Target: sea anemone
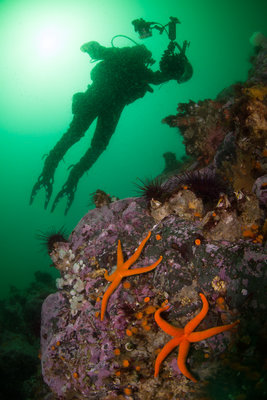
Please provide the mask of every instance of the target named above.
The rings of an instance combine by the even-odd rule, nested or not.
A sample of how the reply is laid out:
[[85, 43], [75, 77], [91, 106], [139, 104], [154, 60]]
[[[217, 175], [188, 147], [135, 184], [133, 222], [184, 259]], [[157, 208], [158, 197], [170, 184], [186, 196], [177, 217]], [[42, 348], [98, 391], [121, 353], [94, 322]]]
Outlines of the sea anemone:
[[61, 227], [58, 231], [54, 228], [50, 228], [50, 230], [46, 232], [40, 231], [36, 234], [37, 239], [40, 241], [42, 246], [47, 250], [48, 254], [50, 254], [54, 249], [54, 244], [58, 242], [66, 242], [68, 241], [66, 237], [67, 235], [64, 227]]
[[142, 183], [140, 184], [135, 184], [138, 188], [138, 195], [143, 198], [149, 203], [152, 199], [157, 200], [163, 203], [165, 201], [169, 198], [171, 193], [167, 191], [166, 190], [165, 184], [161, 178], [157, 177], [153, 179], [144, 179], [146, 180], [137, 179]]

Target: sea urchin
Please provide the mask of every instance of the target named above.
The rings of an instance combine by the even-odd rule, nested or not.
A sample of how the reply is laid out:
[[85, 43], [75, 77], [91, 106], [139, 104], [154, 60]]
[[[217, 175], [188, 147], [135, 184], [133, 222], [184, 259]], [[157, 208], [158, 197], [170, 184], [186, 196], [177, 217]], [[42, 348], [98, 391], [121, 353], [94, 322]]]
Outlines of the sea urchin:
[[161, 178], [155, 178], [153, 179], [146, 179], [142, 181], [141, 179], [138, 180], [142, 183], [140, 184], [135, 184], [138, 188], [138, 192], [139, 196], [143, 198], [149, 203], [152, 199], [157, 200], [163, 203], [167, 199], [169, 198], [171, 193], [168, 192]]
[[56, 228], [50, 228], [49, 232], [45, 232], [39, 231], [36, 235], [37, 239], [40, 240], [41, 244], [45, 247], [49, 255], [54, 249], [54, 244], [58, 242], [67, 242], [66, 233], [64, 227], [62, 227], [58, 230], [54, 229]]

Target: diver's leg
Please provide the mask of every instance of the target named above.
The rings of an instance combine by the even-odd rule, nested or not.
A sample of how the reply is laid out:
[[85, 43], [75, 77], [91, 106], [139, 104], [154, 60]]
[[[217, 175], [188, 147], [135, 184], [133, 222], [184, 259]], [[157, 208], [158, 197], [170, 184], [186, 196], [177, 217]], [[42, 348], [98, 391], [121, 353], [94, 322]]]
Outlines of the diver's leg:
[[65, 213], [66, 215], [73, 201], [74, 197], [74, 193], [76, 189], [78, 182], [85, 172], [89, 170], [98, 158], [106, 148], [109, 142], [111, 137], [115, 130], [124, 106], [116, 107], [115, 110], [108, 109], [100, 113], [98, 117], [96, 129], [93, 138], [91, 142], [91, 146], [77, 164], [73, 166], [70, 172], [68, 179], [56, 197], [53, 204], [51, 212], [53, 212], [60, 199], [66, 195], [68, 199]]
[[97, 114], [97, 110], [92, 109], [87, 112], [79, 113], [75, 114], [67, 132], [64, 134], [54, 147], [49, 153], [45, 160], [43, 169], [39, 177], [32, 190], [30, 201], [31, 205], [38, 191], [43, 187], [44, 187], [46, 194], [45, 205], [46, 209], [52, 193], [52, 187], [54, 179], [54, 174], [57, 167], [59, 163], [62, 159], [65, 154], [71, 146], [77, 142], [82, 138], [92, 122], [96, 118]]

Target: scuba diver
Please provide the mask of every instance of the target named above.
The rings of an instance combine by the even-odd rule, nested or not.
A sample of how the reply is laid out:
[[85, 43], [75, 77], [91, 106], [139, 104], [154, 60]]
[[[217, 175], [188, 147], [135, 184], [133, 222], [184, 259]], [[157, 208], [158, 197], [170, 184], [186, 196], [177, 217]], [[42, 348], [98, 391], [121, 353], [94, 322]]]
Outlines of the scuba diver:
[[[180, 83], [187, 81], [192, 77], [193, 69], [185, 54], [188, 44], [185, 40], [182, 48], [175, 42], [177, 18], [170, 17], [171, 21], [164, 26], [153, 22], [147, 22], [142, 19], [136, 20], [132, 22], [136, 31], [140, 33], [140, 38], [151, 36], [152, 29], [157, 29], [161, 32], [167, 32], [170, 42], [160, 61], [160, 70], [154, 72], [150, 67], [155, 63], [150, 52], [144, 45], [140, 45], [135, 42], [135, 46], [119, 48], [113, 45], [113, 40], [117, 37], [125, 35], [117, 35], [111, 40], [112, 47], [105, 47], [94, 41], [83, 44], [80, 49], [98, 63], [91, 71], [91, 83], [86, 91], [74, 94], [72, 101], [72, 108], [73, 118], [68, 129], [47, 156], [44, 163], [43, 169], [37, 181], [33, 187], [30, 200], [31, 205], [39, 189], [44, 188], [46, 193], [45, 204], [46, 209], [51, 197], [55, 170], [66, 152], [83, 137], [93, 121], [97, 119], [96, 128], [89, 148], [77, 164], [69, 166], [70, 172], [67, 180], [55, 198], [51, 211], [52, 213], [62, 197], [67, 197], [66, 215], [73, 201], [78, 182], [85, 172], [89, 170], [106, 148], [115, 130], [124, 107], [141, 98], [148, 92], [153, 92], [151, 85], [158, 85], [173, 79]], [[175, 52], [176, 47], [180, 52]]]

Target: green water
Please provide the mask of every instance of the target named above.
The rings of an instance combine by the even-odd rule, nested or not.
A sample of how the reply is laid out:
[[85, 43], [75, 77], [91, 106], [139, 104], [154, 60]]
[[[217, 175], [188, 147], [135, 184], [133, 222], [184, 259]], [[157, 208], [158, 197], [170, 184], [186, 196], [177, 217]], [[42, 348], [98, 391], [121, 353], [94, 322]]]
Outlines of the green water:
[[[260, 31], [266, 35], [267, 0], [226, 0], [222, 1], [206, 0], [177, 1], [173, 0], [70, 0], [0, 0], [0, 81], [1, 95], [0, 129], [1, 135], [0, 156], [1, 190], [0, 199], [1, 269], [0, 296], [5, 297], [11, 284], [23, 288], [31, 281], [36, 270], [55, 272], [50, 266], [50, 259], [41, 249], [40, 244], [35, 237], [37, 230], [47, 231], [51, 226], [60, 227], [64, 225], [69, 233], [90, 207], [90, 194], [99, 188], [122, 199], [134, 195], [136, 178], [156, 177], [164, 168], [162, 153], [168, 151], [174, 151], [178, 159], [184, 154], [182, 141], [176, 130], [160, 123], [163, 117], [176, 112], [177, 103], [214, 97], [224, 88], [237, 81], [246, 79], [252, 49], [248, 40], [254, 31]], [[74, 202], [68, 214], [64, 217], [65, 200], [60, 202], [54, 213], [44, 209], [44, 190], [39, 193], [33, 205], [29, 207], [29, 199], [32, 187], [41, 172], [43, 155], [49, 152], [65, 131], [71, 120], [71, 98], [74, 92], [84, 91], [90, 82], [89, 73], [94, 64], [89, 64], [89, 58], [79, 50], [80, 45], [94, 39], [107, 47], [113, 35], [124, 34], [145, 45], [152, 51], [154, 59], [158, 60], [169, 42], [167, 37], [155, 31], [152, 37], [141, 41], [131, 25], [131, 20], [142, 17], [146, 20], [167, 23], [170, 16], [177, 16], [181, 22], [177, 30], [177, 39], [181, 44], [185, 39], [191, 42], [187, 55], [194, 68], [194, 76], [189, 82], [179, 85], [174, 81], [162, 85], [124, 109], [120, 121], [107, 149], [87, 174], [80, 180]], [[84, 138], [67, 153], [56, 172], [52, 201], [67, 179], [69, 165], [77, 162], [87, 149], [94, 129], [93, 124]], [[126, 39], [118, 39], [114, 44], [120, 46], [130, 45]]]

